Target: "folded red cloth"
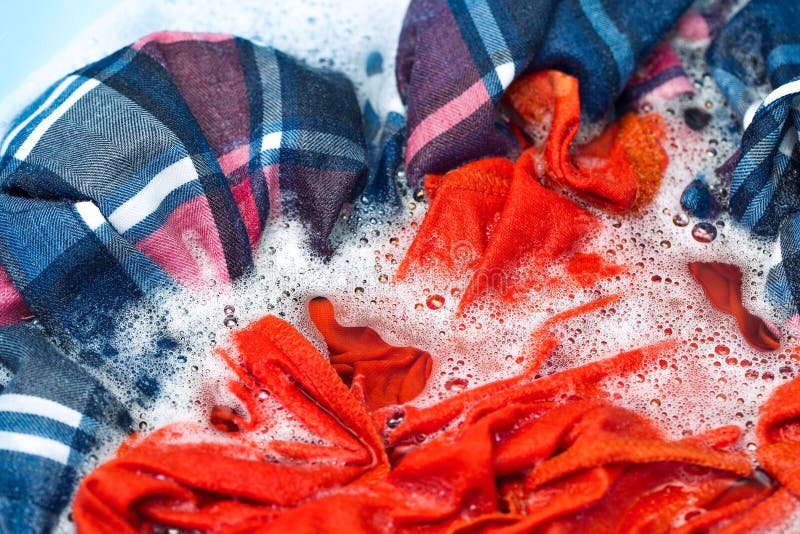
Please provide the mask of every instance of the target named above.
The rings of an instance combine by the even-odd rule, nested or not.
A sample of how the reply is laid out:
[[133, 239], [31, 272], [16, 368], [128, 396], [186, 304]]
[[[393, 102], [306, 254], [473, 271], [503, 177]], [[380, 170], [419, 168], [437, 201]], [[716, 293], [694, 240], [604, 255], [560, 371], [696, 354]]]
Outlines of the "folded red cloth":
[[[634, 371], [675, 348], [670, 343], [644, 348], [536, 380], [533, 375], [558, 342], [552, 326], [613, 301], [610, 297], [554, 317], [534, 333], [528, 350], [534, 363], [520, 377], [476, 388], [424, 409], [401, 403], [372, 410], [355, 389], [349, 389], [330, 362], [287, 323], [270, 315], [233, 335], [240, 362], [226, 354], [239, 376], [237, 396], [250, 395], [248, 414], [238, 414], [239, 423], [222, 431], [175, 423], [145, 437], [133, 437], [112, 460], [85, 477], [74, 502], [74, 516], [80, 532], [134, 532], [169, 527], [217, 532], [530, 532], [664, 532], [675, 527], [687, 532], [748, 524], [774, 525], [795, 508], [799, 477], [792, 460], [797, 455], [800, 381], [783, 387], [766, 406], [759, 425], [760, 461], [781, 486], [760, 482], [744, 453], [729, 452], [740, 435], [737, 427], [724, 427], [678, 441], [668, 441], [645, 416], [610, 404], [601, 386], [605, 378]], [[338, 327], [325, 300], [313, 302], [315, 320], [335, 355], [348, 354], [346, 376], [356, 380], [361, 346], [367, 363], [376, 361], [376, 346], [392, 360], [391, 352], [373, 331]], [[274, 415], [259, 406], [267, 400], [284, 408], [310, 438], [287, 441], [266, 438]], [[369, 371], [414, 376], [416, 367], [390, 365]]]
[[[517, 80], [504, 95], [513, 110], [521, 142], [526, 149], [515, 163], [503, 158], [492, 158], [476, 161], [443, 175], [429, 175], [425, 184], [431, 205], [424, 221], [396, 275], [401, 280], [418, 277], [449, 281], [456, 288], [465, 288], [457, 310], [461, 313], [482, 296], [494, 295], [507, 303], [517, 301], [520, 294], [570, 282], [547, 275], [552, 265], [565, 264], [572, 283], [585, 286], [623, 271], [622, 267], [606, 263], [600, 255], [577, 251], [579, 241], [599, 225], [597, 218], [565, 196], [541, 185], [541, 177], [571, 189], [583, 198], [611, 211], [626, 211], [648, 202], [655, 193], [668, 163], [667, 156], [658, 142], [663, 136], [658, 115], [641, 117], [630, 112], [588, 144], [572, 147], [580, 124], [580, 108], [577, 79], [557, 71], [543, 71]], [[535, 143], [522, 130], [546, 128], [549, 122], [549, 134], [545, 142]]]
[[[622, 267], [607, 263], [599, 255], [576, 250], [581, 239], [600, 224], [597, 218], [565, 196], [542, 186], [537, 178], [535, 149], [529, 149], [513, 165], [508, 159], [496, 158], [477, 161], [442, 176], [430, 175], [426, 183], [431, 204], [417, 235], [397, 271], [397, 278], [404, 281], [414, 277], [450, 282], [454, 287], [465, 287], [458, 309], [462, 312], [482, 296], [493, 295], [507, 303], [518, 301], [521, 294], [571, 283], [584, 286], [591, 285], [601, 278], [622, 272]], [[560, 279], [549, 274], [551, 265], [564, 265], [572, 281]]]
[[505, 97], [521, 120], [516, 123], [524, 129], [533, 128], [538, 132], [545, 130], [549, 131], [546, 142], [538, 148], [544, 155], [544, 176], [556, 183], [571, 189], [583, 198], [603, 208], [617, 212], [627, 211], [650, 200], [657, 189], [668, 163], [668, 157], [659, 142], [664, 138], [660, 116], [653, 114], [642, 117], [629, 112], [588, 143], [574, 146], [574, 141], [581, 124], [578, 79], [553, 69], [538, 72], [517, 80], [508, 90]]

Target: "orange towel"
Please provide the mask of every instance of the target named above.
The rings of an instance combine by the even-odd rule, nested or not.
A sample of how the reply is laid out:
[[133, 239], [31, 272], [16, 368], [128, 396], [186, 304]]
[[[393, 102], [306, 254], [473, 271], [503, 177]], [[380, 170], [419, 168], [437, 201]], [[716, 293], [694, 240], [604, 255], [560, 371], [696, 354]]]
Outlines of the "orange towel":
[[[449, 282], [454, 287], [465, 287], [458, 307], [461, 313], [483, 296], [496, 296], [500, 302], [513, 303], [524, 293], [563, 284], [590, 285], [602, 277], [617, 274], [622, 271], [621, 267], [607, 263], [598, 255], [575, 250], [577, 243], [599, 225], [597, 218], [563, 195], [542, 186], [536, 178], [535, 152], [531, 149], [523, 154], [515, 164], [499, 158], [478, 161], [441, 176], [429, 176], [431, 206], [416, 237], [397, 271], [398, 280], [414, 278]], [[573, 282], [555, 279], [547, 273], [550, 265], [569, 264], [567, 271]]]
[[549, 121], [549, 133], [543, 147], [536, 148], [544, 154], [544, 173], [547, 178], [574, 191], [584, 199], [610, 211], [623, 212], [648, 202], [657, 190], [669, 159], [659, 142], [664, 138], [661, 118], [654, 114], [643, 117], [628, 113], [593, 140], [580, 146], [572, 146], [580, 126], [580, 105], [577, 79], [556, 70], [539, 71], [520, 79], [510, 86], [504, 97], [521, 120], [515, 122], [524, 129], [531, 128], [541, 131]]
[[[675, 348], [668, 343], [644, 348], [542, 378], [533, 378], [538, 366], [557, 343], [552, 326], [613, 301], [611, 297], [559, 315], [532, 334], [531, 351], [540, 353], [537, 362], [519, 377], [467, 391], [426, 409], [404, 403], [369, 408], [377, 399], [348, 388], [332, 365], [288, 324], [270, 315], [233, 335], [238, 355], [223, 355], [239, 374], [237, 396], [251, 395], [253, 407], [266, 395], [290, 413], [309, 437], [288, 442], [264, 437], [273, 421], [268, 415], [237, 414], [242, 425], [216, 430], [178, 423], [143, 437], [133, 437], [112, 460], [85, 477], [74, 502], [74, 516], [80, 532], [138, 532], [168, 527], [227, 533], [270, 532], [662, 532], [735, 531], [778, 523], [797, 508], [797, 458], [800, 381], [782, 387], [766, 405], [758, 427], [760, 461], [776, 483], [754, 473], [748, 457], [735, 450], [740, 430], [727, 426], [679, 441], [666, 440], [650, 420], [632, 411], [612, 405], [601, 387], [602, 379], [635, 371]], [[371, 329], [347, 329], [336, 324], [327, 301], [313, 301], [314, 317], [334, 356], [348, 353], [346, 378], [356, 380], [362, 347], [366, 362], [375, 362], [376, 346], [391, 359], [392, 352]], [[370, 367], [370, 371], [415, 376], [414, 366]]]

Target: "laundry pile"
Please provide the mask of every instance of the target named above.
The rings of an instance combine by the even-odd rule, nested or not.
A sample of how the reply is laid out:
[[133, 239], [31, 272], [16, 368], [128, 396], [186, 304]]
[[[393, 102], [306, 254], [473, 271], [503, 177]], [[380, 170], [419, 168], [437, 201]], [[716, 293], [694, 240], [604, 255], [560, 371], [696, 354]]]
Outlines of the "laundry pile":
[[[677, 146], [668, 146], [666, 122], [650, 105], [696, 91], [671, 43], [677, 39], [708, 47], [708, 67], [742, 125], [740, 149], [710, 177], [692, 177], [679, 202], [690, 216], [711, 222], [724, 210], [745, 231], [778, 243], [777, 261], [768, 266], [767, 294], [790, 326], [800, 320], [800, 249], [797, 208], [800, 190], [800, 6], [774, 0], [752, 0], [742, 7], [729, 2], [564, 0], [531, 3], [519, 0], [411, 1], [397, 47], [396, 80], [407, 111], [379, 116], [344, 75], [231, 35], [164, 32], [150, 35], [58, 81], [21, 113], [0, 146], [0, 531], [50, 532], [68, 505], [79, 532], [156, 532], [172, 528], [216, 532], [586, 532], [747, 532], [784, 526], [800, 509], [800, 378], [788, 379], [762, 400], [753, 447], [743, 447], [738, 424], [715, 426], [681, 439], [670, 439], [657, 422], [618, 401], [612, 382], [648, 371], [685, 351], [689, 340], [647, 341], [646, 336], [619, 353], [553, 372], [548, 365], [566, 340], [564, 330], [587, 314], [609, 311], [625, 295], [597, 290], [606, 281], [640, 274], [597, 244], [602, 216], [636, 219], [656, 197]], [[151, 432], [139, 432], [111, 384], [125, 384], [145, 406], [161, 395], [164, 377], [128, 362], [113, 338], [122, 315], [171, 294], [233, 284], [252, 273], [265, 231], [280, 231], [277, 220], [298, 221], [321, 265], [336, 253], [335, 227], [345, 214], [398, 213], [399, 187], [427, 200], [429, 209], [393, 274], [393, 291], [415, 282], [454, 289], [453, 321], [482, 312], [495, 319], [536, 309], [536, 294], [545, 290], [597, 292], [593, 299], [556, 310], [528, 332], [518, 375], [471, 388], [461, 383], [444, 398], [421, 400], [439, 369], [438, 355], [414, 346], [395, 346], [369, 325], [344, 325], [329, 294], [294, 300], [310, 320], [303, 326], [269, 315], [231, 331], [232, 346], [213, 353], [227, 367], [229, 402], [205, 406], [205, 421], [177, 421]], [[687, 271], [701, 284], [709, 301], [695, 304], [731, 313], [746, 341], [766, 355], [783, 347], [780, 331], [746, 307], [740, 267], [687, 259]], [[114, 456], [86, 475], [101, 434], [121, 444]], [[166, 363], [178, 342], [165, 334], [147, 357]], [[683, 114], [688, 129], [699, 132], [713, 119], [701, 108]], [[381, 70], [381, 56], [372, 54], [365, 65], [368, 77]], [[300, 331], [312, 327], [325, 343], [317, 348]]]

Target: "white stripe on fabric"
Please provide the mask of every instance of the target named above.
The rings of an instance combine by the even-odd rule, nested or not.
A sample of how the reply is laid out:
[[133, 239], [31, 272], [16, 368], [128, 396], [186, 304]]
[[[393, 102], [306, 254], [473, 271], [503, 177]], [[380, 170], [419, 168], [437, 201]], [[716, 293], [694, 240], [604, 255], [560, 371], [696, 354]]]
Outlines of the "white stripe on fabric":
[[123, 233], [143, 220], [157, 209], [168, 195], [181, 186], [199, 178], [191, 157], [185, 157], [162, 170], [144, 187], [136, 194], [111, 213], [108, 217], [108, 221], [119, 233]]
[[282, 131], [278, 131], [265, 135], [262, 140], [261, 152], [274, 149], [278, 149], [281, 147], [282, 137]]
[[41, 138], [52, 125], [61, 117], [81, 98], [101, 83], [98, 79], [89, 79], [77, 88], [66, 100], [53, 110], [53, 112], [38, 124], [16, 152], [14, 157], [19, 160], [25, 160], [30, 153]]
[[482, 42], [483, 46], [492, 62], [496, 66], [514, 61], [513, 60], [504, 36], [486, 0], [466, 0], [465, 3]]
[[0, 450], [4, 450], [9, 451], [44, 457], [65, 465], [68, 463], [71, 450], [69, 446], [54, 440], [37, 436], [7, 431], [0, 431]]
[[767, 106], [773, 102], [785, 96], [796, 93], [800, 92], [800, 80], [795, 80], [795, 81], [785, 84], [777, 88], [770, 93], [764, 100], [764, 105]]
[[4, 153], [18, 133], [28, 125], [33, 120], [37, 117], [55, 101], [78, 76], [72, 75], [66, 77], [53, 91], [49, 97], [31, 114], [10, 132], [9, 133], [0, 149], [0, 153]]
[[750, 125], [756, 113], [761, 105], [761, 102], [753, 102], [747, 109], [744, 114], [743, 119], [743, 129], [747, 129]]
[[105, 223], [105, 219], [97, 206], [92, 201], [84, 201], [75, 203], [75, 208], [78, 213], [90, 230], [94, 231]]
[[83, 416], [80, 412], [54, 401], [36, 396], [17, 394], [4, 394], [0, 396], [0, 412], [11, 412], [41, 416], [50, 419], [63, 423], [71, 427], [76, 428], [80, 426]]
[[800, 80], [795, 80], [795, 81], [785, 84], [775, 89], [771, 92], [760, 102], [755, 102], [749, 106], [744, 115], [743, 120], [743, 126], [746, 130], [751, 124], [755, 114], [762, 105], [766, 107], [781, 98], [794, 94], [800, 94]]

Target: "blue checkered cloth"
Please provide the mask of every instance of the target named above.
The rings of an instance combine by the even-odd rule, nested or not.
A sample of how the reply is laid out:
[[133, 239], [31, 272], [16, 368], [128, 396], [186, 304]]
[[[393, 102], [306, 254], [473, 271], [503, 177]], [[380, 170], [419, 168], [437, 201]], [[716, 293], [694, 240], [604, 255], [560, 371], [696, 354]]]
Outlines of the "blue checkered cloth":
[[[323, 254], [331, 253], [328, 237], [343, 206], [361, 192], [368, 179], [368, 160], [361, 113], [352, 83], [340, 74], [311, 68], [286, 55], [232, 36], [164, 33], [151, 35], [59, 81], [20, 115], [0, 149], [0, 261], [35, 317], [65, 345], [107, 339], [120, 310], [159, 289], [204, 284], [204, 264], [212, 265], [214, 280], [228, 282], [248, 271], [262, 232], [270, 219], [285, 213], [300, 218], [306, 226], [311, 244]], [[92, 352], [103, 356], [111, 348], [95, 345]], [[196, 259], [199, 249], [206, 261]]]
[[87, 458], [96, 446], [98, 434], [102, 433], [106, 438], [121, 437], [130, 429], [130, 419], [125, 408], [94, 378], [55, 347], [47, 338], [41, 327], [27, 322], [0, 328], [0, 370], [11, 377], [10, 381], [0, 388], [0, 532], [7, 533], [45, 532], [51, 529], [65, 505], [69, 502], [80, 475], [87, 467]]
[[[381, 215], [391, 214], [398, 211], [401, 206], [396, 182], [404, 183], [399, 173], [402, 167], [406, 136], [406, 125], [405, 116], [394, 108], [382, 113], [379, 105], [368, 100], [364, 107], [363, 114], [369, 159], [370, 175], [362, 195], [361, 202], [355, 205], [364, 219], [368, 214], [377, 212]], [[380, 98], [383, 92], [380, 87], [375, 87], [375, 82], [381, 83], [383, 71], [383, 58], [379, 53], [373, 52], [368, 56], [366, 66], [367, 84], [374, 96]]]
[[[732, 107], [742, 119], [745, 127], [739, 157], [731, 177], [728, 208], [732, 218], [755, 235], [770, 238], [780, 237], [774, 265], [768, 275], [767, 290], [772, 301], [790, 315], [796, 315], [800, 309], [800, 146], [797, 133], [800, 129], [800, 3], [763, 0], [753, 0], [728, 22], [709, 49], [708, 60], [716, 80]], [[771, 87], [771, 92], [763, 99], [764, 85]]]

